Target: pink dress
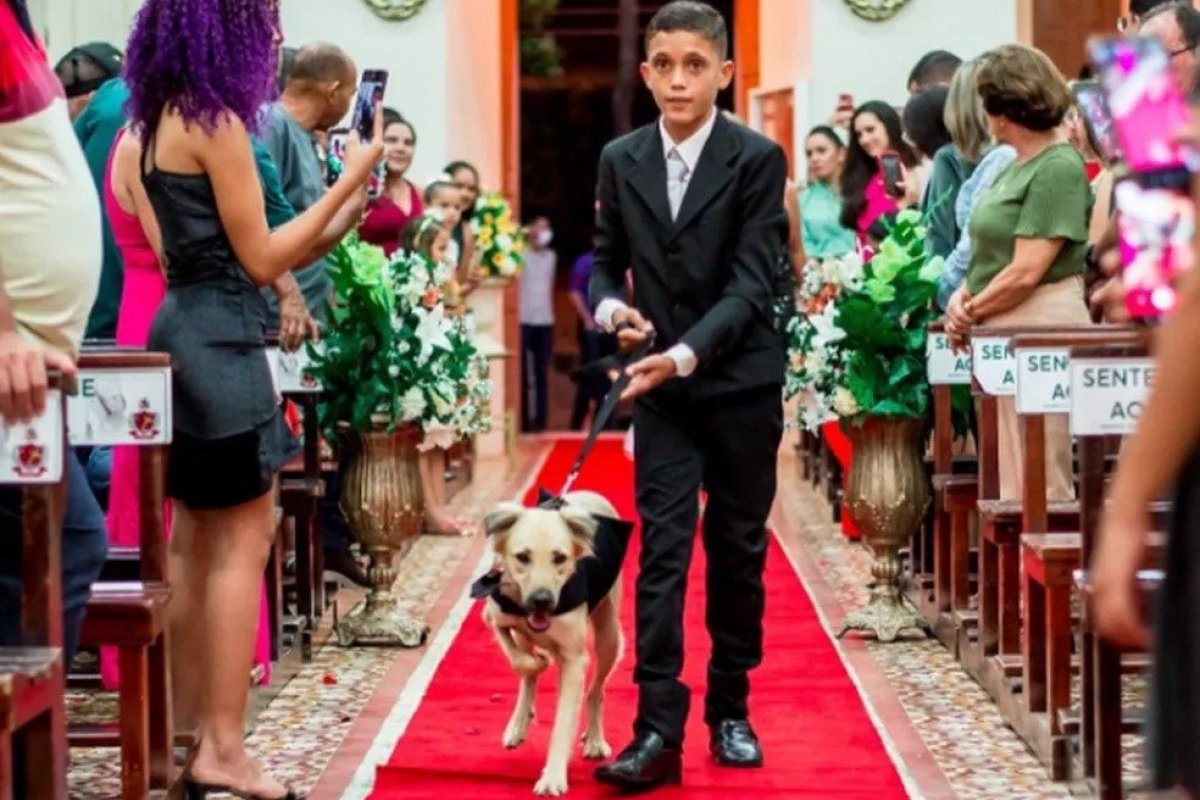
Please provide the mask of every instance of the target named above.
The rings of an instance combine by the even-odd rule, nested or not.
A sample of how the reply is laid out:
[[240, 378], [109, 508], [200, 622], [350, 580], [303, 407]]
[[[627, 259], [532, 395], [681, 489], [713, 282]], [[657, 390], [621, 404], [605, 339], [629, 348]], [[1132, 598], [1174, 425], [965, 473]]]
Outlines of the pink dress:
[[898, 212], [899, 208], [894, 199], [886, 191], [882, 174], [878, 172], [868, 184], [865, 191], [866, 206], [858, 218], [857, 231], [860, 244], [865, 246], [869, 244], [867, 234], [872, 225], [881, 217], [887, 214], [892, 214]]
[[[111, 187], [113, 156], [126, 132], [118, 133], [110, 152], [103, 188], [104, 209], [123, 260], [123, 286], [115, 335], [117, 347], [146, 348], [152, 323], [166, 292], [166, 278], [136, 215], [126, 212], [117, 201]], [[137, 546], [140, 540], [139, 485], [139, 448], [132, 446], [116, 446], [113, 450], [107, 525], [110, 545]], [[267, 681], [270, 673], [270, 647], [265, 584], [260, 615], [260, 628], [254, 661], [264, 667]], [[115, 690], [120, 681], [116, 648], [105, 647], [101, 654], [101, 676], [106, 689]], [[170, 500], [164, 511], [164, 534], [169, 540], [171, 532]]]

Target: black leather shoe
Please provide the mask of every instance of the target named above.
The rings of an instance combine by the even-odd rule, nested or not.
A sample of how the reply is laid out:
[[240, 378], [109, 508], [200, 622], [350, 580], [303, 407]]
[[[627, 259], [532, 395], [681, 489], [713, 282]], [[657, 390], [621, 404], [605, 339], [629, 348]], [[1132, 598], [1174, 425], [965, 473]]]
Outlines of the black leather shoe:
[[597, 768], [595, 772], [596, 780], [624, 791], [644, 791], [663, 785], [678, 785], [682, 782], [681, 773], [681, 750], [668, 746], [659, 734], [653, 732], [640, 735], [609, 764]]
[[748, 720], [739, 720], [727, 719], [719, 722], [711, 729], [710, 750], [715, 761], [719, 766], [750, 768], [763, 766], [763, 753], [758, 739]]

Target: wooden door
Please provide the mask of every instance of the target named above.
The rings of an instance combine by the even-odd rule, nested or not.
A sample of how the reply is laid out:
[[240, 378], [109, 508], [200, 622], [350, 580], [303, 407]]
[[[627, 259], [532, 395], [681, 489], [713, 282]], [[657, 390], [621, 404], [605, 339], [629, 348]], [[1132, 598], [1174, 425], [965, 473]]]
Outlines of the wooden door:
[[1077, 77], [1087, 60], [1086, 44], [1089, 37], [1096, 34], [1112, 34], [1116, 32], [1117, 21], [1125, 12], [1128, 0], [1086, 0], [1021, 0], [1021, 17], [1029, 26], [1029, 42], [1049, 55], [1068, 80]]
[[795, 176], [794, 143], [794, 90], [789, 88], [765, 93], [758, 97], [758, 101], [761, 105], [761, 132], [783, 148], [788, 159], [789, 175]]

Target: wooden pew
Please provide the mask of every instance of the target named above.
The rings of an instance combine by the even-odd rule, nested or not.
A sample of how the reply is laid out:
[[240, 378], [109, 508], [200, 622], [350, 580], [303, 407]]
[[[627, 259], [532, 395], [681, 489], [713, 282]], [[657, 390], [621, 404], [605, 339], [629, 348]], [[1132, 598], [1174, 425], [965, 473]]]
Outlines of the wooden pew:
[[[136, 581], [97, 581], [88, 604], [80, 641], [85, 646], [114, 646], [118, 649], [121, 680], [119, 695], [119, 720], [117, 725], [72, 725], [69, 738], [73, 747], [121, 747], [122, 798], [142, 798], [169, 790], [179, 776], [172, 759], [176, 740], [172, 712], [167, 611], [170, 594], [164, 514], [166, 457], [170, 437], [171, 379], [169, 354], [139, 351], [85, 349], [78, 360], [81, 395], [70, 400], [68, 411], [73, 445], [118, 445], [139, 447], [139, 543], [135, 553], [126, 548], [114, 548], [111, 557], [137, 566]], [[112, 428], [110, 419], [93, 426], [88, 416], [88, 405], [99, 382], [118, 383], [128, 406]]]
[[[1078, 503], [1059, 501], [1054, 508], [1060, 517], [1052, 527], [1047, 491], [1046, 418], [1052, 415], [1066, 415], [1071, 411], [1069, 362], [1071, 347], [1093, 345], [1117, 346], [1138, 341], [1136, 331], [1087, 328], [1050, 334], [1017, 335], [1011, 340], [1016, 362], [1016, 405], [1024, 441], [1024, 492], [1020, 505], [1021, 521], [1019, 538], [1014, 542], [1011, 529], [988, 525], [992, 544], [1004, 553], [1004, 561], [1010, 560], [1014, 548], [1020, 553], [1020, 689], [1024, 703], [1010, 705], [1017, 715], [1010, 721], [1047, 767], [1053, 780], [1064, 780], [1069, 776], [1070, 754], [1061, 716], [1070, 706], [1073, 631], [1071, 605], [1073, 574], [1080, 562], [1081, 546], [1078, 530]], [[997, 684], [1013, 671], [1011, 662], [995, 664]]]
[[[1027, 519], [1021, 500], [1000, 500], [998, 436], [998, 397], [1017, 395], [1017, 365], [1012, 345], [1015, 336], [1061, 337], [1066, 336], [1111, 337], [1119, 330], [1107, 325], [1069, 331], [1051, 326], [1021, 326], [999, 327], [979, 326], [972, 331], [973, 359], [973, 387], [978, 400], [979, 471], [978, 494], [967, 510], [965, 497], [952, 506], [951, 552], [952, 570], [959, 569], [951, 585], [959, 642], [959, 657], [965, 669], [986, 688], [1009, 719], [1017, 719], [1023, 711], [1013, 678], [1021, 675], [1021, 574], [1019, 538], [1023, 525], [1032, 524], [1039, 533], [1078, 530], [1078, 509], [1075, 503], [1045, 504], [1043, 459], [1031, 468], [1043, 476], [1026, 485], [1026, 497], [1040, 493], [1040, 510], [1032, 509], [1037, 519]], [[978, 612], [966, 610], [968, 535], [967, 516], [973, 509], [978, 517]], [[1027, 456], [1043, 453], [1037, 446], [1027, 448]]]
[[[973, 458], [957, 465], [953, 453], [952, 390], [956, 385], [969, 385], [971, 380], [970, 353], [954, 353], [941, 322], [930, 327], [927, 348], [927, 366], [932, 395], [934, 420], [931, 473], [933, 496], [929, 536], [922, 547], [914, 546], [915, 583], [921, 588], [917, 606], [941, 642], [954, 654], [958, 655], [958, 635], [953, 619], [955, 588], [960, 599], [967, 595], [967, 570], [968, 554], [952, 547], [953, 529], [956, 524], [961, 534], [954, 540], [960, 547], [966, 542], [966, 497], [973, 501], [977, 488], [977, 475], [962, 473], [960, 466], [976, 471], [977, 463]], [[932, 592], [926, 588], [922, 577], [931, 573]]]
[[[1081, 468], [1080, 502], [1081, 510], [1081, 563], [1090, 564], [1095, 547], [1104, 503], [1106, 447], [1113, 437], [1132, 433], [1155, 368], [1144, 340], [1142, 344], [1119, 347], [1076, 347], [1071, 349], [1072, 433], [1079, 445]], [[1126, 725], [1121, 700], [1122, 657], [1119, 651], [1093, 634], [1088, 604], [1084, 603], [1083, 632], [1084, 661], [1080, 729], [1081, 774], [1094, 780], [1094, 789], [1099, 800], [1114, 800], [1123, 796], [1121, 761], [1121, 735]], [[1129, 380], [1102, 382], [1094, 379], [1099, 370], [1116, 370]], [[1086, 595], [1087, 577], [1081, 570], [1076, 582]]]
[[[23, 798], [63, 800], [67, 797], [67, 750], [62, 649], [62, 523], [65, 513], [66, 481], [62, 467], [65, 453], [65, 420], [62, 378], [52, 375], [40, 443], [29, 441], [25, 447], [46, 447], [38, 456], [38, 464], [58, 468], [43, 475], [14, 475], [11, 456], [0, 457], [5, 467], [0, 483], [25, 483], [22, 504], [22, 646], [0, 647], [0, 800], [14, 800], [14, 778], [19, 770], [25, 782]], [[24, 762], [15, 762], [12, 746], [13, 735], [19, 731], [24, 738]], [[24, 435], [24, 425], [9, 430], [9, 436]], [[36, 453], [22, 448], [31, 458]]]
[[[319, 525], [319, 509], [325, 490], [320, 453], [321, 437], [317, 409], [321, 387], [303, 370], [309, 361], [304, 348], [291, 354], [282, 354], [273, 344], [269, 351], [279, 392], [300, 409], [303, 421], [304, 452], [301, 459], [284, 467], [280, 481], [280, 503], [285, 524], [291, 530], [295, 556], [295, 585], [297, 609], [295, 624], [302, 662], [311, 661], [313, 636], [324, 611], [324, 567], [322, 542]], [[268, 600], [272, 631], [272, 656], [279, 657], [284, 614], [282, 563], [285, 544], [283, 535], [276, 538], [276, 546], [268, 566]]]

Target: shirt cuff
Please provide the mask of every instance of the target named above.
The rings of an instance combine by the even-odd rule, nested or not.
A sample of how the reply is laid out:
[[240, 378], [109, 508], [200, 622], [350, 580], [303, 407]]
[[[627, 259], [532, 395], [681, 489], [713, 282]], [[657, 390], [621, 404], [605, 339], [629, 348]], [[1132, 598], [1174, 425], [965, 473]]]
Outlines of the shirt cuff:
[[627, 308], [627, 304], [616, 298], [609, 297], [601, 301], [597, 307], [594, 316], [595, 321], [599, 325], [607, 332], [612, 333], [614, 328], [613, 321], [613, 316], [618, 311]]
[[679, 343], [669, 348], [664, 354], [675, 362], [677, 377], [686, 378], [694, 372], [698, 364], [698, 360], [692, 348], [685, 344]]

